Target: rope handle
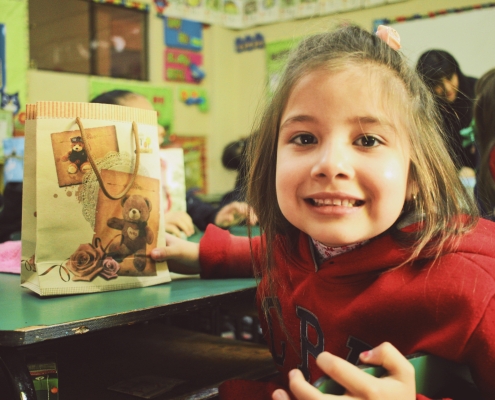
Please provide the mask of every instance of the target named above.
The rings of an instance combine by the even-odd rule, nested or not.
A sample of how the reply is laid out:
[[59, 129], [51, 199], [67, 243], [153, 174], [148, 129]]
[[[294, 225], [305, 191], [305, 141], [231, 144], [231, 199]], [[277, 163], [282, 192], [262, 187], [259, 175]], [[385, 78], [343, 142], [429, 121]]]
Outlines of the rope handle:
[[75, 121], [79, 127], [81, 134], [82, 139], [87, 153], [89, 161], [98, 181], [101, 188], [105, 195], [109, 198], [113, 200], [118, 200], [124, 197], [129, 191], [134, 183], [136, 177], [138, 172], [140, 159], [140, 150], [138, 132], [137, 124], [133, 120], [132, 125], [132, 130], [135, 141], [136, 152], [136, 156], [134, 170], [132, 174], [131, 178], [128, 184], [121, 193], [115, 196], [111, 195], [106, 188], [102, 179], [100, 173], [92, 156], [88, 145], [86, 140], [85, 131], [81, 120], [78, 116]]

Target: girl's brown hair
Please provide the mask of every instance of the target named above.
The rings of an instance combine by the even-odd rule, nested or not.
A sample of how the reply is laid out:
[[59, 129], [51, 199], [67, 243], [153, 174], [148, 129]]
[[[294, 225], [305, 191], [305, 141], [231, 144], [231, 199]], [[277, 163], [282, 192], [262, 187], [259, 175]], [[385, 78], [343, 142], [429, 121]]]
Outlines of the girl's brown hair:
[[[344, 25], [330, 32], [313, 35], [301, 41], [290, 54], [277, 88], [268, 102], [255, 127], [258, 134], [250, 149], [250, 168], [247, 190], [248, 200], [259, 219], [261, 231], [265, 236], [262, 251], [261, 269], [256, 272], [268, 278], [267, 292], [263, 296], [275, 294], [274, 265], [274, 245], [283, 246], [288, 257], [297, 249], [298, 231], [283, 215], [278, 205], [275, 181], [276, 175], [277, 146], [280, 120], [292, 90], [302, 77], [313, 71], [325, 69], [330, 73], [355, 67], [374, 72], [371, 77], [378, 77], [377, 89], [391, 115], [400, 120], [399, 124], [408, 135], [411, 156], [409, 182], [416, 189], [414, 198], [406, 202], [404, 215], [413, 213], [420, 217], [422, 223], [420, 231], [413, 233], [404, 233], [395, 226], [390, 229], [399, 242], [410, 250], [410, 262], [422, 252], [429, 250], [432, 257], [437, 257], [447, 243], [476, 224], [476, 211], [473, 201], [458, 179], [456, 170], [445, 147], [435, 103], [431, 93], [403, 55], [392, 49], [376, 36], [356, 26]], [[462, 214], [467, 214], [467, 218], [457, 218]]]
[[490, 171], [490, 153], [493, 149], [495, 145], [495, 68], [484, 74], [477, 82], [475, 88], [476, 98], [474, 106], [474, 114], [476, 139], [480, 153], [480, 161], [479, 170], [477, 176], [477, 197], [485, 216], [492, 219], [495, 219], [495, 183]]

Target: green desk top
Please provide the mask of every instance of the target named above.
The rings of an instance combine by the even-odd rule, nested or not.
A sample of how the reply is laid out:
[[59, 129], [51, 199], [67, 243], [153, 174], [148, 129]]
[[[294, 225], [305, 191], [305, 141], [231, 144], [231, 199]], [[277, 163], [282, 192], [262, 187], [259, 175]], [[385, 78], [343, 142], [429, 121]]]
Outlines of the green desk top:
[[[253, 302], [256, 285], [255, 279], [235, 279], [201, 280], [197, 277], [175, 280], [171, 282], [155, 286], [109, 292], [40, 298], [36, 293], [20, 287], [20, 276], [0, 273], [0, 346], [18, 346], [55, 338], [68, 336], [89, 331], [130, 324], [231, 301], [235, 299], [243, 299]], [[245, 235], [245, 228], [232, 229], [234, 234]], [[190, 239], [197, 242], [202, 235], [197, 235]]]
[[155, 286], [109, 292], [40, 298], [36, 293], [20, 287], [20, 275], [0, 274], [0, 308], [1, 312], [0, 325], [0, 345], [13, 346], [28, 344], [59, 337], [63, 337], [94, 330], [144, 321], [233, 300], [238, 298], [253, 302], [256, 284], [255, 279], [236, 279], [202, 280], [198, 278], [181, 279]]

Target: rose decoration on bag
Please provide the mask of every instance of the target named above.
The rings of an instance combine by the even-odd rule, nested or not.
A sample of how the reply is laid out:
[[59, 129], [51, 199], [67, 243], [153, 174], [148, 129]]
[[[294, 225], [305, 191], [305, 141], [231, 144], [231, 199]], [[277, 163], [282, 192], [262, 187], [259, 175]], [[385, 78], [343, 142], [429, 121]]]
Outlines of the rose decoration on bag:
[[74, 281], [90, 281], [103, 270], [102, 262], [103, 250], [100, 248], [88, 243], [89, 244], [81, 244], [77, 250], [70, 257], [66, 264], [67, 269], [72, 272]]
[[[53, 268], [59, 267], [59, 274], [62, 280], [68, 282], [72, 277], [73, 281], [84, 281], [89, 282], [93, 280], [96, 276], [100, 276], [108, 280], [117, 278], [120, 268], [120, 264], [110, 256], [108, 256], [106, 251], [109, 246], [103, 247], [99, 238], [95, 238], [94, 243], [90, 243], [80, 244], [76, 251], [63, 263], [59, 265], [54, 265], [39, 276], [47, 275]], [[118, 236], [116, 236], [111, 242]]]
[[100, 275], [107, 279], [113, 279], [118, 277], [117, 273], [120, 269], [120, 264], [112, 258], [110, 257], [106, 257], [103, 261], [102, 263], [103, 267], [102, 272], [101, 270]]

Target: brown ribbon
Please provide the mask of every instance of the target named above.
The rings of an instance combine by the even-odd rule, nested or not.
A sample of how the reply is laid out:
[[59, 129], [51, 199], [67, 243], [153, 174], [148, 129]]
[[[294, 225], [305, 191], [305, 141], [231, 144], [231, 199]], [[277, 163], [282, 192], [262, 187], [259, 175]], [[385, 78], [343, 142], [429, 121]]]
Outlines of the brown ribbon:
[[126, 195], [133, 185], [138, 172], [139, 165], [140, 159], [140, 152], [138, 132], [137, 124], [133, 120], [132, 125], [132, 129], [135, 141], [136, 152], [136, 156], [134, 170], [132, 174], [131, 178], [128, 184], [120, 194], [114, 196], [109, 193], [105, 186], [95, 162], [91, 154], [85, 135], [84, 127], [83, 127], [81, 119], [77, 116], [76, 122], [80, 129], [81, 135], [88, 157], [90, 163], [102, 190], [107, 197], [113, 200], [118, 200], [122, 198]]

